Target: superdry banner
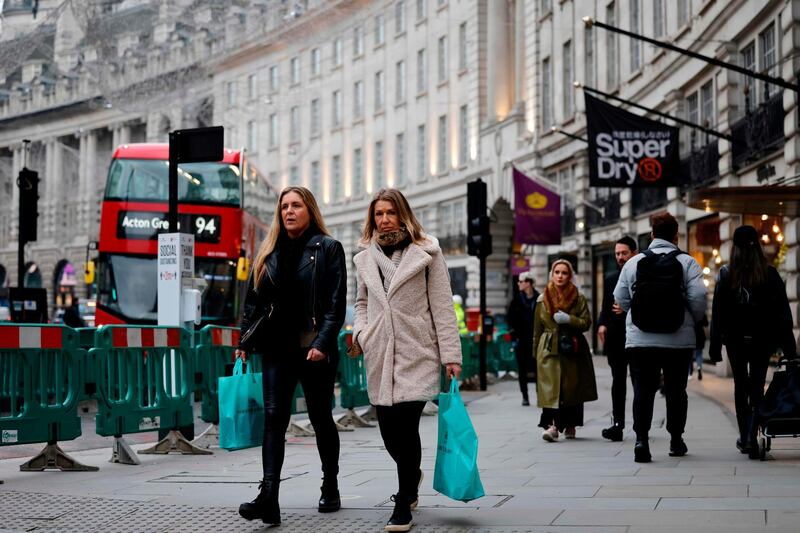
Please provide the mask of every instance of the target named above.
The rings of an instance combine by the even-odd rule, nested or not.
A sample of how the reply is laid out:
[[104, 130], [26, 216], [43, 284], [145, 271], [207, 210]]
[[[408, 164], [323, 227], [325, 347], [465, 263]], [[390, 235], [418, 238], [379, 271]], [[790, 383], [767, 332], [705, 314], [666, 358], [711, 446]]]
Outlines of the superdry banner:
[[589, 146], [590, 186], [599, 187], [662, 187], [677, 186], [679, 178], [679, 150], [678, 129], [625, 111], [584, 93], [585, 97]]
[[515, 168], [513, 168], [513, 174], [515, 197], [515, 241], [521, 244], [561, 244], [560, 196], [537, 184]]

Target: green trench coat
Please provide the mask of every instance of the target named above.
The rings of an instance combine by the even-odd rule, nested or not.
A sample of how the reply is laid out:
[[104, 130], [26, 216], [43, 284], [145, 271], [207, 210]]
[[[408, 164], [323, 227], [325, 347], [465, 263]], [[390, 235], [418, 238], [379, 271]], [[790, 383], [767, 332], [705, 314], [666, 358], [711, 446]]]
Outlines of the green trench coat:
[[[591, 319], [586, 298], [581, 294], [569, 311], [570, 321], [568, 325], [558, 325], [547, 311], [543, 302], [544, 295], [540, 295], [537, 301], [534, 317], [534, 343], [537, 365], [537, 396], [539, 408], [555, 408], [572, 406], [591, 401], [597, 400], [598, 396], [591, 352], [583, 333], [591, 328]], [[579, 353], [574, 356], [563, 356], [558, 353], [558, 341], [560, 328], [565, 333], [571, 333], [577, 336], [579, 343]]]

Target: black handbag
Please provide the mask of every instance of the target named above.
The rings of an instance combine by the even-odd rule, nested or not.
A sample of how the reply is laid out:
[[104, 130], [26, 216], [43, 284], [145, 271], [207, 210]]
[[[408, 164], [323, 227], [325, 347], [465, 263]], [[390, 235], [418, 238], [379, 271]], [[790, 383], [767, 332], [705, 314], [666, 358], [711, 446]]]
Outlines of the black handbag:
[[558, 351], [561, 356], [572, 357], [578, 355], [580, 350], [579, 345], [579, 341], [576, 335], [565, 333], [560, 333], [558, 340]]
[[239, 346], [242, 349], [247, 352], [251, 352], [253, 347], [252, 345], [255, 340], [259, 338], [260, 332], [271, 318], [275, 306], [271, 304], [268, 312], [260, 315], [240, 337]]

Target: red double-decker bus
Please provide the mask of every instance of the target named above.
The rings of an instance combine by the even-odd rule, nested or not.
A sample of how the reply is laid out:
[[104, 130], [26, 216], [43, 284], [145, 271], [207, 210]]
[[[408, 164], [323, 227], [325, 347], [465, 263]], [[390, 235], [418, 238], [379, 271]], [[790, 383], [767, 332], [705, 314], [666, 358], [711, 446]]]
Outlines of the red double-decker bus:
[[[111, 162], [101, 209], [100, 232], [98, 244], [96, 324], [154, 324], [157, 320], [157, 234], [168, 231], [168, 144], [127, 144], [116, 149]], [[202, 324], [234, 325], [237, 321], [246, 283], [240, 257], [252, 259], [266, 231], [266, 225], [243, 208], [244, 176], [257, 176], [257, 171], [246, 162], [241, 151], [225, 149], [223, 161], [179, 165], [179, 229], [195, 235], [195, 276], [204, 278], [207, 285], [203, 295]]]

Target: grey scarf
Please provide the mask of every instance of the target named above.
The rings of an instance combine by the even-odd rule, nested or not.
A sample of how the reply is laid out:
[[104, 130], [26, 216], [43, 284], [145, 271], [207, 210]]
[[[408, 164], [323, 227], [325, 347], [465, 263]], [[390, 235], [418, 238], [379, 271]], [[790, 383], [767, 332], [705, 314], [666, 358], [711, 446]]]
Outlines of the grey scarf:
[[383, 285], [384, 289], [387, 294], [394, 275], [401, 261], [403, 253], [405, 249], [396, 249], [390, 258], [385, 255], [375, 239], [373, 239], [370, 248], [370, 252], [373, 258], [376, 262], [383, 277]]

